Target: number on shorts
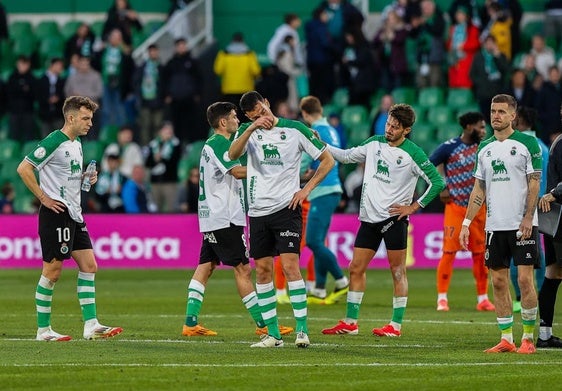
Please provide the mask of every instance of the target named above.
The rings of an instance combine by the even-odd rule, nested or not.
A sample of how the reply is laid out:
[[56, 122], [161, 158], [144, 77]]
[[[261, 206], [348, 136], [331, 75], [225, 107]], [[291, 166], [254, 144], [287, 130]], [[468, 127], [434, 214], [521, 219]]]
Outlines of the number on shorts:
[[58, 240], [60, 242], [66, 242], [70, 241], [70, 230], [68, 227], [62, 228], [58, 227], [60, 228], [57, 228]]

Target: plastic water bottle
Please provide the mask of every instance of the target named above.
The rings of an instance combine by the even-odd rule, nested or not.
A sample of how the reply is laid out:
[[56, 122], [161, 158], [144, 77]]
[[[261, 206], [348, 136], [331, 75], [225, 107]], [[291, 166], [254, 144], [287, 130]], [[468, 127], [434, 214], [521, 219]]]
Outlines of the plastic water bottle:
[[92, 160], [87, 167], [86, 171], [85, 171], [82, 183], [81, 188], [84, 191], [89, 192], [91, 187], [90, 180], [92, 173], [96, 171], [96, 161]]

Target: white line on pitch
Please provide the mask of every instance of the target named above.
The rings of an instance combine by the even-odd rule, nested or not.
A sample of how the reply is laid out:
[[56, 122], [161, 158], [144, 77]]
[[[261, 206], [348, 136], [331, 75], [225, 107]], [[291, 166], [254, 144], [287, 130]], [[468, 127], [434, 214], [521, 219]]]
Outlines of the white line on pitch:
[[[507, 365], [524, 366], [537, 365], [544, 366], [557, 366], [562, 365], [562, 362], [545, 362], [541, 360], [537, 361], [507, 362], [500, 362], [496, 361], [492, 362], [456, 363], [405, 363], [401, 362], [389, 363], [380, 363], [376, 362], [370, 363], [274, 363], [260, 363], [215, 364], [165, 363], [87, 363], [87, 367], [168, 367], [191, 368], [200, 368], [204, 367], [217, 368], [224, 368], [279, 367], [325, 367], [329, 368], [338, 367], [466, 367], [499, 366]], [[36, 364], [0, 364], [0, 367], [81, 367], [85, 365], [84, 363], [64, 363], [62, 364], [50, 363]]]

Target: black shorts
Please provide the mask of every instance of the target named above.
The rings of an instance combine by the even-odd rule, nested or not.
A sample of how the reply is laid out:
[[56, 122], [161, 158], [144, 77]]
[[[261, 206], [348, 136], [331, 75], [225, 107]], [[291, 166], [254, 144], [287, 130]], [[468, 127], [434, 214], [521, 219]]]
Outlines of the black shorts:
[[486, 238], [485, 265], [490, 268], [509, 268], [512, 257], [514, 265], [529, 265], [538, 266], [540, 262], [538, 244], [538, 228], [533, 226], [531, 238], [524, 240], [517, 239], [516, 234], [517, 230], [503, 231], [486, 231]]
[[92, 243], [85, 223], [78, 223], [71, 218], [67, 209], [60, 213], [56, 213], [48, 208], [41, 206], [39, 210], [39, 233], [43, 258], [43, 261], [50, 262], [54, 259], [62, 261], [71, 257], [71, 253], [76, 250], [92, 249]]
[[250, 256], [255, 259], [278, 255], [284, 253], [291, 253], [300, 254], [300, 247], [302, 231], [302, 218], [301, 207], [299, 206], [294, 210], [286, 208], [267, 216], [254, 217], [250, 217]]
[[562, 268], [562, 242], [558, 239], [554, 239], [547, 235], [543, 235], [545, 249], [545, 265], [548, 266], [552, 264], [555, 264]]
[[203, 240], [200, 252], [199, 264], [203, 264], [213, 262], [235, 267], [240, 264], [248, 264], [249, 262], [245, 236], [244, 227], [236, 226], [231, 224], [231, 226], [226, 228], [203, 233]]
[[375, 223], [362, 222], [356, 236], [354, 247], [370, 249], [377, 251], [383, 238], [387, 250], [402, 250], [407, 248], [407, 238], [409, 221], [405, 218], [398, 220], [397, 215], [381, 222]]

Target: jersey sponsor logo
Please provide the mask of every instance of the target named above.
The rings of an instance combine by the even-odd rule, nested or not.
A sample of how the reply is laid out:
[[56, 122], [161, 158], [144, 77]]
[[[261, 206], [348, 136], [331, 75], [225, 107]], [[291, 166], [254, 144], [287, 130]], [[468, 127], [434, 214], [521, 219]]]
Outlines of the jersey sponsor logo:
[[264, 154], [264, 159], [280, 158], [281, 157], [278, 150], [278, 147], [272, 144], [264, 144], [266, 145], [262, 145], [262, 147]]
[[210, 159], [210, 158], [206, 150], [204, 148], [201, 153], [201, 155], [205, 160], [208, 163]]
[[82, 171], [81, 166], [79, 162], [73, 159], [73, 160], [70, 161], [70, 164], [71, 174], [74, 174]]
[[394, 220], [391, 221], [382, 227], [381, 232], [380, 230], [381, 234], [383, 234], [389, 230], [387, 229], [390, 229], [394, 224]]
[[262, 147], [264, 154], [264, 160], [260, 162], [260, 164], [265, 165], [283, 165], [283, 162], [279, 159], [281, 159], [281, 156], [276, 145], [272, 144], [263, 144]]
[[250, 204], [254, 204], [255, 203], [256, 187], [257, 176], [253, 176], [250, 178], [249, 187], [249, 202]]
[[199, 205], [198, 212], [198, 217], [201, 218], [209, 218], [210, 216], [210, 210], [207, 206], [203, 205]]
[[33, 155], [35, 158], [40, 159], [44, 158], [46, 155], [46, 149], [43, 147], [39, 147], [34, 151]]
[[388, 177], [389, 175], [389, 167], [387, 163], [384, 160], [380, 159], [377, 162], [377, 167], [376, 174], [380, 174], [384, 175]]
[[492, 160], [491, 163], [493, 171], [493, 175], [506, 174], [507, 174], [507, 170], [505, 166], [505, 163], [500, 159], [494, 159], [496, 160]]

